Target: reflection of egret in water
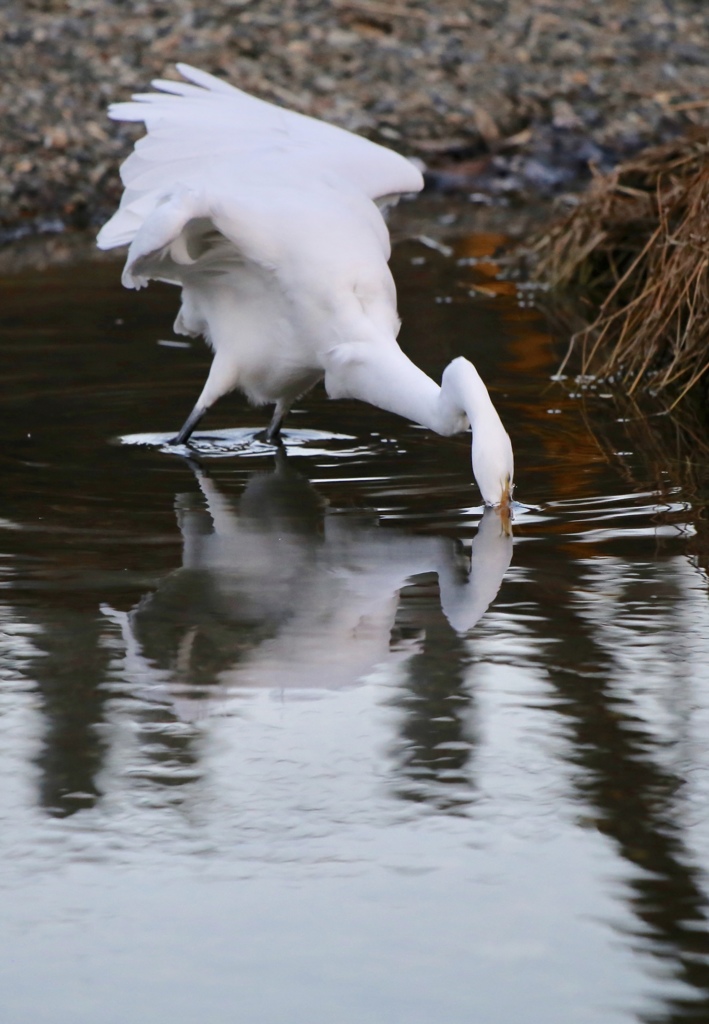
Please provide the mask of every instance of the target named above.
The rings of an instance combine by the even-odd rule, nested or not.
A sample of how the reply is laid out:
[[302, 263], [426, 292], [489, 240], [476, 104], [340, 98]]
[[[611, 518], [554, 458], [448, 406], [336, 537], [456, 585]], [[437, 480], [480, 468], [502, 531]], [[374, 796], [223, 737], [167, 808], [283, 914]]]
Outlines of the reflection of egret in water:
[[[470, 775], [467, 768], [475, 738], [471, 733], [474, 697], [469, 678], [470, 655], [463, 636], [458, 635], [443, 615], [429, 578], [406, 588], [394, 629], [402, 636], [419, 635], [418, 649], [408, 662], [406, 679], [390, 703], [403, 711], [395, 753], [400, 779], [396, 789], [402, 798], [416, 802], [426, 802], [450, 812], [463, 811], [473, 798]], [[512, 538], [501, 531], [493, 515], [486, 511], [472, 544], [472, 557], [468, 586], [476, 597], [466, 606], [470, 626], [478, 621], [496, 595], [501, 577], [511, 558]]]
[[396, 791], [402, 799], [430, 805], [449, 812], [463, 812], [473, 799], [472, 780], [468, 769], [475, 738], [471, 733], [474, 697], [466, 678], [469, 660], [464, 638], [456, 635], [438, 607], [430, 584], [421, 583], [407, 588], [405, 601], [397, 620], [397, 627], [405, 637], [409, 629], [416, 629], [420, 638], [417, 651], [408, 661], [406, 678], [390, 702], [402, 712], [394, 753], [397, 770]]
[[[588, 810], [594, 826], [613, 843], [630, 868], [628, 905], [638, 923], [631, 933], [635, 950], [660, 962], [663, 977], [685, 986], [685, 995], [666, 995], [664, 1008], [637, 1017], [651, 1024], [683, 1024], [709, 1020], [709, 901], [703, 887], [705, 880], [691, 850], [682, 803], [683, 778], [668, 762], [669, 745], [655, 734], [641, 709], [635, 709], [626, 664], [630, 648], [617, 637], [626, 616], [631, 635], [637, 634], [639, 616], [649, 597], [644, 590], [640, 599], [622, 575], [615, 581], [602, 574], [597, 580], [589, 571], [581, 589], [564, 590], [564, 572], [548, 581], [547, 596], [553, 602], [559, 640], [554, 659], [542, 663], [557, 697], [549, 703], [563, 720], [571, 745], [570, 760], [575, 767], [574, 784]], [[654, 615], [646, 621], [648, 635], [663, 627], [657, 622], [658, 607], [653, 605]], [[680, 604], [682, 593], [665, 593], [667, 605]], [[646, 588], [650, 578], [637, 581]]]
[[229, 686], [280, 689], [335, 688], [352, 685], [387, 656], [401, 587], [413, 576], [434, 571], [439, 578], [441, 606], [453, 629], [464, 632], [475, 624], [494, 597], [511, 558], [512, 542], [495, 510], [486, 511], [479, 546], [479, 565], [470, 570], [461, 545], [447, 538], [419, 536], [379, 526], [374, 515], [330, 514], [306, 479], [289, 468], [284, 452], [279, 452], [276, 472], [253, 476], [236, 504], [226, 497], [200, 468], [194, 470], [206, 505], [189, 498], [178, 499], [178, 519], [184, 542], [182, 567], [165, 579], [156, 592], [143, 599], [125, 619], [133, 648], [145, 660], [141, 674], [152, 664], [163, 685], [166, 678], [180, 685], [182, 694], [199, 696], [216, 682]]
[[96, 681], [105, 675], [110, 655], [101, 645], [102, 621], [87, 608], [62, 606], [45, 613], [40, 629], [33, 633], [33, 647], [38, 656], [29, 658], [26, 671], [39, 688], [46, 727], [41, 748], [36, 759], [40, 774], [40, 803], [52, 816], [63, 817], [94, 804], [99, 796], [96, 778], [105, 754], [105, 740], [95, 725], [103, 720], [107, 694], [97, 687]]
[[[427, 658], [447, 659], [446, 673], [451, 674], [450, 647], [462, 654], [462, 643], [455, 644], [455, 631], [464, 632], [474, 626], [496, 594], [511, 557], [512, 539], [495, 509], [487, 509], [474, 544], [472, 565], [460, 543], [449, 538], [422, 536], [380, 526], [373, 515], [330, 512], [306, 479], [291, 469], [283, 451], [278, 452], [275, 472], [254, 475], [237, 501], [226, 497], [200, 468], [193, 466], [203, 499], [178, 498], [178, 519], [183, 538], [183, 564], [129, 613], [103, 610], [120, 627], [122, 653], [114, 668], [149, 703], [164, 701], [184, 723], [199, 714], [203, 698], [255, 688], [286, 692], [349, 687], [365, 679], [374, 669], [395, 661], [414, 664], [418, 678]], [[402, 589], [412, 578], [437, 573], [440, 596], [435, 602], [446, 633], [443, 639], [439, 623], [416, 623], [415, 601], [401, 621], [409, 619], [416, 634], [425, 626], [426, 638], [411, 645], [398, 643], [395, 627]], [[414, 717], [426, 717], [420, 693]], [[453, 684], [460, 699], [461, 668]], [[414, 725], [406, 742], [418, 743]]]

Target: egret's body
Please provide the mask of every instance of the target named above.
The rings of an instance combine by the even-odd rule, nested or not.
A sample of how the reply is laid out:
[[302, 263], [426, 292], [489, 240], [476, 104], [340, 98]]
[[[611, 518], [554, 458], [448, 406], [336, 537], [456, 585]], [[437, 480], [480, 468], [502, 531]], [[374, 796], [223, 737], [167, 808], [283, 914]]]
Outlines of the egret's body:
[[473, 470], [486, 504], [508, 504], [514, 475], [511, 444], [479, 375], [468, 361], [459, 357], [445, 369], [441, 388], [403, 354], [396, 341], [399, 325], [394, 284], [388, 265], [390, 240], [378, 203], [422, 187], [418, 168], [400, 155], [343, 130], [260, 101], [198, 70], [179, 64], [180, 73], [193, 84], [158, 81], [157, 91], [111, 107], [112, 118], [144, 121], [149, 132], [121, 168], [125, 191], [119, 210], [101, 231], [97, 244], [104, 249], [130, 244], [122, 282], [137, 289], [153, 278], [182, 286], [182, 304], [174, 328], [181, 333], [205, 336], [215, 355], [204, 389], [175, 441], [185, 442], [208, 408], [221, 396], [238, 387], [254, 404], [276, 404], [269, 433], [274, 436], [292, 403], [323, 377], [329, 396], [358, 398], [448, 435], [473, 427]]

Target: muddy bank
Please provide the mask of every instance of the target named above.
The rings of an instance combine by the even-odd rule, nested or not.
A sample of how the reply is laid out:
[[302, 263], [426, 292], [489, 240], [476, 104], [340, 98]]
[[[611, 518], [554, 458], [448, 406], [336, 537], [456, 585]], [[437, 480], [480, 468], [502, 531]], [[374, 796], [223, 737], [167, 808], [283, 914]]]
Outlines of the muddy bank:
[[0, 226], [7, 238], [29, 230], [95, 226], [113, 209], [120, 193], [117, 166], [128, 151], [136, 130], [109, 122], [104, 111], [110, 100], [124, 98], [182, 60], [221, 74], [244, 89], [375, 138], [428, 163], [435, 186], [472, 192], [479, 198], [528, 199], [573, 188], [587, 175], [589, 161], [604, 169], [632, 151], [709, 120], [708, 8], [688, 0], [625, 2], [497, 0], [462, 5], [456, 0], [215, 0], [206, 7], [187, 0], [140, 0], [130, 4], [116, 0], [11, 0], [0, 8], [0, 60], [4, 69], [0, 89]]

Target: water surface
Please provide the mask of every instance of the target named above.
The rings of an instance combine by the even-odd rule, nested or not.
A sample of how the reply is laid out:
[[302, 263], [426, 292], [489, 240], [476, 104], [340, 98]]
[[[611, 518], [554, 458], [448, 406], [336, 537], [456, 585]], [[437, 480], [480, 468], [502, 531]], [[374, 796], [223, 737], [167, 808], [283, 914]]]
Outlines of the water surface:
[[541, 316], [489, 258], [502, 239], [488, 231], [451, 239], [450, 253], [409, 239], [394, 251], [406, 350], [434, 376], [457, 354], [472, 358], [489, 385], [515, 445], [520, 509], [510, 538], [479, 504], [466, 438], [442, 439], [379, 411], [312, 392], [291, 415], [283, 452], [251, 443], [269, 416], [232, 396], [210, 413], [197, 457], [186, 459], [148, 442], [179, 427], [201, 387], [209, 358], [200, 343], [173, 345], [174, 290], [122, 291], [116, 263], [87, 263], [4, 277], [0, 331], [3, 380], [0, 533], [0, 884], [2, 891], [0, 1006], [6, 1024], [145, 1024], [332, 1022], [347, 1024], [679, 1022], [708, 1020], [709, 617], [701, 548], [705, 495], [688, 486], [681, 470], [693, 453], [649, 445], [600, 384], [551, 381], [561, 352]]

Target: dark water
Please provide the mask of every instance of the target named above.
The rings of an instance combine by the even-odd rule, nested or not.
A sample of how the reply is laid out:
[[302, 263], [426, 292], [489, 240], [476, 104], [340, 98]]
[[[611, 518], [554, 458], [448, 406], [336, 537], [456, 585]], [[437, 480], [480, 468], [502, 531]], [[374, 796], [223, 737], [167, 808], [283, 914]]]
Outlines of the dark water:
[[433, 375], [458, 353], [471, 357], [489, 383], [515, 446], [519, 502], [513, 541], [479, 507], [465, 439], [441, 439], [378, 411], [312, 393], [292, 416], [285, 454], [246, 443], [268, 414], [226, 398], [204, 425], [216, 437], [194, 461], [116, 439], [177, 429], [201, 387], [208, 359], [202, 346], [168, 347], [177, 298], [167, 286], [136, 294], [121, 291], [118, 266], [89, 264], [4, 278], [0, 328], [3, 389], [0, 530], [0, 888], [0, 1020], [5, 1024], [221, 1023], [462, 1024], [545, 1024], [709, 1021], [709, 612], [701, 543], [705, 499], [685, 471], [694, 453], [643, 432], [594, 383], [550, 382], [560, 355], [541, 317], [485, 257], [501, 240], [488, 232], [457, 240], [449, 257], [411, 241], [395, 250], [405, 348]]

